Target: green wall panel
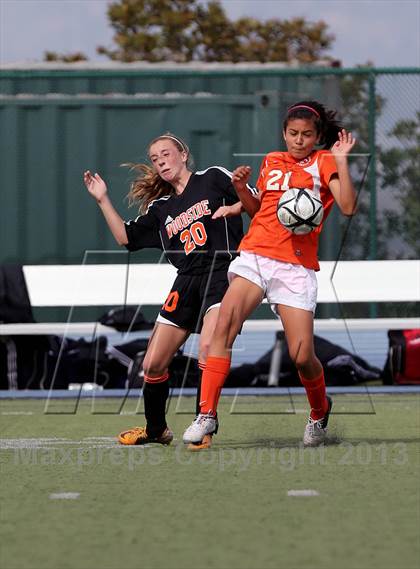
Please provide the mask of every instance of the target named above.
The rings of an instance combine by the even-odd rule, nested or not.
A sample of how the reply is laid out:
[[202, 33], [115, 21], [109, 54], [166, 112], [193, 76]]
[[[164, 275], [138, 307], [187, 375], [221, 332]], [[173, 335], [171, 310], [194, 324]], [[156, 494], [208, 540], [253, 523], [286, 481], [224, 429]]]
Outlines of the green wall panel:
[[137, 212], [129, 207], [126, 199], [132, 174], [120, 165], [125, 162], [137, 162], [146, 160], [147, 143], [153, 138], [169, 130], [184, 138], [190, 146], [197, 170], [217, 163], [231, 169], [240, 164], [250, 164], [255, 183], [262, 157], [266, 152], [282, 147], [281, 117], [288, 105], [304, 95], [337, 100], [338, 78], [332, 75], [304, 75], [285, 70], [256, 69], [214, 70], [203, 67], [197, 70], [179, 68], [171, 71], [156, 67], [134, 70], [120, 69], [117, 65], [111, 70], [0, 70], [0, 146], [3, 165], [0, 172], [2, 206], [0, 210], [0, 252], [2, 262], [43, 263], [79, 263], [87, 250], [113, 250], [117, 248], [96, 205], [85, 189], [82, 180], [83, 170], [99, 171], [108, 183], [113, 203], [125, 219], [135, 217]]
[[[7, 166], [0, 171], [3, 206], [0, 211], [2, 262], [39, 263], [79, 263], [87, 250], [117, 250], [116, 245], [96, 205], [85, 189], [82, 180], [83, 170], [98, 171], [107, 182], [113, 202], [125, 219], [136, 217], [137, 210], [128, 208], [126, 197], [133, 174], [121, 163], [145, 161], [149, 140], [169, 130], [185, 138], [191, 147], [197, 169], [203, 169], [215, 163], [232, 169], [240, 163], [251, 163], [256, 177], [260, 159], [255, 160], [254, 153], [272, 146], [279, 137], [279, 127], [272, 120], [278, 110], [261, 108], [259, 95], [247, 96], [114, 97], [92, 96], [84, 98], [78, 96], [13, 98], [3, 99], [0, 111], [5, 127], [0, 132], [0, 143]], [[262, 122], [271, 128], [256, 128]], [[234, 155], [242, 152], [248, 156], [239, 158]]]
[[[280, 66], [276, 68], [241, 68], [226, 65], [224, 69], [203, 65], [186, 67], [180, 66], [169, 70], [166, 66], [153, 65], [143, 68], [133, 65], [128, 68], [117, 63], [105, 70], [93, 69], [78, 69], [69, 65], [64, 69], [56, 68], [52, 65], [46, 65], [44, 69], [36, 69], [32, 68], [11, 70], [0, 70], [0, 93], [5, 94], [31, 93], [36, 94], [59, 93], [73, 94], [146, 93], [164, 94], [169, 92], [189, 94], [206, 92], [216, 94], [252, 94], [257, 91], [267, 89], [284, 90], [285, 81], [296, 84], [299, 79], [292, 70]], [[314, 81], [323, 81], [323, 77], [313, 77]]]
[[[0, 106], [0, 158], [1, 162], [0, 207], [0, 263], [9, 258], [19, 258], [19, 250], [20, 233], [23, 229], [22, 224], [24, 217], [20, 215], [21, 207], [21, 197], [18, 192], [20, 175], [23, 170], [20, 165], [21, 159], [20, 153], [22, 149], [18, 147], [18, 114], [14, 106]], [[21, 217], [22, 221], [18, 222]]]

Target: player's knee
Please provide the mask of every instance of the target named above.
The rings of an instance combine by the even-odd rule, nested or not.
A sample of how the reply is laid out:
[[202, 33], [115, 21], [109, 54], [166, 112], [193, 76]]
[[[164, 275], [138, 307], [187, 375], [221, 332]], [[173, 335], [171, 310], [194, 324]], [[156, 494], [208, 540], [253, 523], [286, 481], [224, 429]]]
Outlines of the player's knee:
[[143, 362], [143, 369], [144, 375], [152, 377], [157, 377], [163, 375], [166, 369], [162, 364], [152, 358], [147, 358], [147, 355]]
[[205, 341], [205, 342], [200, 343], [199, 352], [199, 357], [200, 361], [206, 361], [208, 354], [210, 346], [210, 342], [209, 341]]
[[306, 369], [312, 366], [314, 358], [311, 350], [306, 349], [301, 345], [296, 347], [292, 346], [289, 349], [289, 355], [297, 369], [301, 371]]
[[307, 375], [308, 371], [308, 370], [312, 369], [313, 365], [313, 359], [309, 357], [303, 357], [301, 356], [296, 359], [295, 364], [297, 369], [305, 376]]
[[219, 341], [222, 340], [226, 346], [231, 347], [241, 326], [241, 322], [239, 322], [238, 316], [232, 311], [220, 311], [214, 335]]

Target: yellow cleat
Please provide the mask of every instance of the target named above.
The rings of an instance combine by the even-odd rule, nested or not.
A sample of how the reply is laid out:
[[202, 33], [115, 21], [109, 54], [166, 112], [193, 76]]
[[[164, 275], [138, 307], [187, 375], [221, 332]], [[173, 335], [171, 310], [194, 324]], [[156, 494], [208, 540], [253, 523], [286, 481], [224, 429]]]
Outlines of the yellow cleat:
[[211, 447], [212, 445], [212, 434], [209, 434], [205, 435], [200, 443], [192, 443], [188, 444], [187, 449], [191, 451], [197, 451], [207, 449]]
[[156, 443], [164, 445], [168, 445], [172, 442], [173, 438], [173, 434], [171, 430], [167, 427], [164, 431], [160, 436], [156, 437], [149, 437], [146, 431], [146, 427], [134, 427], [134, 428], [121, 432], [118, 437], [118, 441], [123, 445], [142, 445], [152, 443]]

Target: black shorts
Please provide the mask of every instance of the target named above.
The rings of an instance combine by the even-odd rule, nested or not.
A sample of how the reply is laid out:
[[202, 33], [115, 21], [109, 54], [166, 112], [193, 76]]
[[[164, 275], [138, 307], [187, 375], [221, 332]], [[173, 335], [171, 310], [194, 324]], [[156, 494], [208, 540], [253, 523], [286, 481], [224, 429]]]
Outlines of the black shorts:
[[177, 326], [191, 332], [200, 333], [203, 322], [203, 318], [209, 308], [220, 303], [229, 285], [226, 271], [216, 271], [212, 274], [207, 273], [203, 275], [178, 275], [174, 282], [171, 290], [159, 314], [162, 319], [158, 318], [157, 322], [162, 322], [164, 319]]

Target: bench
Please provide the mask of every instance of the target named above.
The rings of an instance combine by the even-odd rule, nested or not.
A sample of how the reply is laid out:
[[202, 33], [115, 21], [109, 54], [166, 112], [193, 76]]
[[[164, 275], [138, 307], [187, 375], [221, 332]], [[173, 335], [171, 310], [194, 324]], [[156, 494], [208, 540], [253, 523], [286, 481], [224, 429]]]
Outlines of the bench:
[[[93, 323], [71, 322], [71, 308], [76, 306], [163, 305], [176, 274], [176, 269], [168, 264], [155, 264], [146, 263], [127, 265], [121, 264], [61, 265], [24, 265], [23, 270], [32, 307], [70, 307], [68, 323], [0, 324], [0, 335], [37, 334], [62, 334], [69, 333], [90, 334], [95, 330], [99, 333], [105, 333], [114, 329]], [[420, 300], [420, 261], [414, 260], [394, 261], [341, 261], [337, 264], [329, 261], [320, 262], [321, 270], [317, 273], [318, 283], [318, 303], [330, 303], [411, 302]], [[315, 319], [315, 330], [342, 328], [346, 325], [353, 328], [378, 327], [400, 321], [400, 327], [417, 327], [419, 322], [417, 318], [403, 319], [352, 319], [345, 322], [339, 319]], [[243, 329], [262, 330], [279, 330], [283, 327], [278, 319], [270, 320], [248, 320]]]
[[[29, 265], [22, 267], [32, 307], [69, 307], [68, 322], [25, 324], [0, 324], [0, 336], [51, 334], [66, 336], [77, 335], [94, 337], [116, 333], [114, 329], [95, 322], [72, 322], [72, 307], [89, 306], [153, 305], [158, 306], [164, 303], [176, 274], [175, 268], [169, 264], [125, 264], [61, 265]], [[395, 261], [361, 261], [321, 262], [321, 271], [317, 274], [319, 288], [318, 303], [395, 302], [411, 302], [419, 300], [420, 282], [420, 262], [409, 260]], [[377, 318], [373, 319], [315, 319], [314, 325], [315, 333], [344, 331], [348, 334], [359, 331], [420, 327], [420, 318]], [[243, 333], [272, 331], [276, 336], [268, 385], [273, 386], [277, 384], [282, 340], [282, 323], [273, 317], [269, 320], [249, 320], [244, 324]]]

